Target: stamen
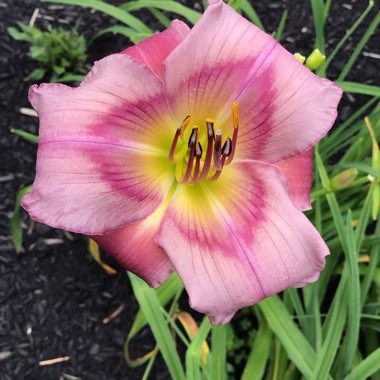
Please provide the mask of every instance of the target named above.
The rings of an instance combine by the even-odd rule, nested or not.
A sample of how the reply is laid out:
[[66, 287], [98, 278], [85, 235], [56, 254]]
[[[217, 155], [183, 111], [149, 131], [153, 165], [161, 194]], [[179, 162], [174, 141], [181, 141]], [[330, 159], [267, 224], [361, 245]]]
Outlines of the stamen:
[[169, 153], [169, 159], [174, 162], [178, 161], [178, 159], [183, 157], [186, 153], [186, 150], [183, 154], [183, 148], [181, 151], [179, 156], [174, 154], [178, 143], [178, 139], [180, 135], [182, 140], [183, 139], [183, 135], [185, 131], [185, 130], [190, 123], [191, 119], [191, 115], [187, 115], [185, 119], [182, 122], [180, 126], [176, 131], [173, 139]]
[[213, 119], [209, 118], [206, 119], [206, 123], [208, 138], [213, 138], [211, 139], [215, 140], [214, 123]]
[[192, 130], [188, 143], [188, 147], [190, 148], [192, 146], [197, 146], [197, 145], [199, 141], [199, 127], [195, 126]]
[[197, 158], [201, 158], [203, 153], [203, 150], [201, 144], [200, 145], [199, 141], [195, 152], [195, 157]]
[[208, 180], [213, 181], [217, 180], [219, 177], [221, 173], [224, 166], [225, 160], [226, 160], [226, 156], [223, 155], [221, 159], [221, 163], [220, 161], [221, 166], [220, 169], [218, 169], [212, 177], [208, 178]]
[[183, 144], [181, 150], [173, 156], [173, 160], [172, 161], [176, 163], [177, 162], [183, 159], [186, 155], [188, 149], [187, 144]]
[[232, 115], [233, 126], [234, 128], [232, 140], [232, 150], [226, 162], [226, 165], [229, 165], [232, 161], [234, 157], [237, 142], [239, 126], [239, 119], [238, 102], [235, 101], [231, 107]]
[[214, 123], [212, 119], [207, 118], [206, 121], [207, 130], [208, 136], [208, 142], [205, 160], [203, 166], [201, 175], [198, 179], [202, 179], [206, 178], [210, 170], [212, 160], [213, 152], [213, 146], [215, 138], [214, 125]]
[[230, 156], [230, 155], [232, 152], [232, 141], [228, 136], [227, 139], [223, 145], [222, 150], [222, 155], [226, 157]]
[[187, 128], [189, 125], [191, 121], [191, 115], [187, 115], [183, 121], [182, 122], [180, 128], [180, 136], [182, 140], [184, 137], [184, 133]]
[[203, 151], [202, 147], [200, 143], [199, 142], [195, 153], [196, 158], [196, 162], [193, 176], [192, 181], [191, 179], [190, 184], [193, 184], [197, 182], [199, 178], [200, 168], [200, 163]]
[[232, 113], [233, 125], [234, 129], [238, 129], [239, 127], [239, 119], [238, 102], [236, 101], [234, 102], [233, 103], [231, 109]]
[[190, 153], [188, 162], [185, 174], [181, 180], [181, 178], [177, 178], [178, 183], [183, 184], [187, 183], [190, 177], [192, 171], [195, 153], [195, 149], [196, 150], [194, 145], [192, 145], [190, 149]]
[[221, 167], [221, 147], [222, 137], [222, 133], [221, 129], [217, 129], [216, 131], [215, 138], [214, 157], [214, 164], [216, 169], [219, 170]]
[[172, 161], [174, 161], [174, 155], [178, 141], [178, 139], [180, 135], [180, 126], [176, 131], [175, 136], [174, 134], [173, 142], [172, 142], [169, 154], [169, 159]]

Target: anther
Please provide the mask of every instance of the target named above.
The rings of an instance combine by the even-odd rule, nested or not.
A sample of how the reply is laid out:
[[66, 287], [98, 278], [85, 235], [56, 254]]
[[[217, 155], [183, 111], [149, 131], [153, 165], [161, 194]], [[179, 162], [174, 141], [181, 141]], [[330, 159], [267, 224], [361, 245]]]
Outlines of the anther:
[[233, 103], [231, 109], [232, 113], [233, 125], [234, 129], [237, 129], [239, 126], [239, 119], [238, 102], [236, 101], [234, 102]]
[[174, 134], [173, 142], [172, 142], [169, 154], [169, 159], [172, 161], [174, 161], [174, 155], [178, 141], [178, 139], [180, 135], [180, 126], [176, 131], [175, 136]]
[[196, 127], [194, 128], [193, 128], [188, 142], [188, 146], [189, 148], [193, 146], [195, 146], [198, 141], [198, 133], [199, 129], [200, 128]]
[[195, 157], [200, 158], [202, 157], [203, 150], [201, 145], [198, 141], [197, 147], [195, 153]]
[[199, 178], [199, 179], [203, 179], [206, 178], [210, 170], [213, 154], [213, 146], [215, 138], [214, 123], [212, 119], [208, 118], [206, 119], [206, 123], [208, 138], [207, 149], [203, 167], [202, 172]]
[[215, 167], [218, 171], [221, 167], [221, 155], [222, 145], [221, 147], [222, 139], [222, 133], [221, 129], [217, 129], [215, 135], [214, 157], [214, 161]]
[[169, 159], [174, 162], [176, 161], [175, 152], [178, 142], [180, 135], [182, 140], [183, 139], [183, 135], [185, 131], [185, 130], [190, 123], [191, 119], [191, 115], [187, 115], [185, 119], [183, 120], [181, 124], [177, 129], [174, 136], [169, 153]]
[[199, 180], [200, 168], [200, 164], [203, 151], [200, 143], [198, 143], [197, 146], [195, 153], [196, 161], [195, 167], [192, 179], [190, 182], [190, 184], [194, 184], [195, 183]]
[[223, 145], [221, 153], [224, 157], [229, 157], [232, 152], [232, 141], [228, 136], [227, 139]]
[[221, 163], [220, 169], [216, 170], [215, 174], [209, 178], [208, 179], [209, 181], [213, 181], [217, 180], [220, 176], [223, 169], [226, 158], [226, 157], [224, 154], [221, 159], [220, 165]]
[[214, 141], [215, 140], [214, 123], [214, 121], [212, 119], [208, 118], [206, 120], [207, 132], [209, 140], [211, 137]]
[[196, 150], [194, 145], [192, 145], [190, 149], [190, 153], [188, 162], [185, 174], [183, 178], [182, 179], [178, 179], [177, 177], [177, 181], [182, 184], [187, 183], [190, 178], [192, 171], [194, 161], [195, 151]]
[[239, 117], [238, 106], [238, 102], [235, 101], [232, 106], [231, 108], [232, 116], [233, 128], [234, 126], [232, 141], [232, 145], [231, 152], [225, 164], [227, 165], [231, 163], [234, 157], [237, 142], [239, 127]]
[[180, 128], [179, 126], [181, 140], [182, 139], [184, 138], [184, 133], [187, 128], [189, 125], [191, 121], [191, 115], [187, 115], [183, 121], [182, 122]]

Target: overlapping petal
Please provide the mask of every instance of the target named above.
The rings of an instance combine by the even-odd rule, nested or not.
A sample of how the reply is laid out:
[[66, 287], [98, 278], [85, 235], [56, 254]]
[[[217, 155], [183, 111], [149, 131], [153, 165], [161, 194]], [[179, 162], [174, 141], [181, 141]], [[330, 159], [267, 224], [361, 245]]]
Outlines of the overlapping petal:
[[251, 159], [274, 163], [304, 152], [322, 138], [332, 126], [337, 114], [336, 108], [343, 91], [327, 79], [319, 78], [302, 65], [288, 52], [270, 36], [246, 20], [221, 0], [211, 2], [206, 12], [187, 37], [165, 60], [165, 84], [170, 106], [174, 115], [179, 119], [188, 114], [195, 115], [198, 124], [202, 124], [207, 116], [215, 119], [217, 126], [222, 126], [224, 133], [231, 135], [230, 106], [235, 101], [239, 101], [240, 121], [241, 129], [236, 154], [240, 159]]
[[164, 249], [183, 280], [189, 295], [192, 307], [209, 315], [214, 323], [224, 323], [230, 320], [234, 313], [241, 307], [253, 304], [288, 287], [316, 280], [325, 263], [325, 256], [330, 252], [318, 233], [307, 218], [294, 205], [288, 192], [286, 180], [278, 168], [272, 165], [254, 161], [242, 161], [229, 166], [216, 183], [179, 187], [170, 204], [163, 219], [157, 241]]
[[174, 178], [168, 162], [166, 147], [164, 143], [172, 133], [162, 89], [162, 81], [147, 68], [126, 55], [117, 54], [99, 61], [81, 85], [75, 89], [61, 85], [50, 84], [31, 87], [29, 99], [40, 116], [39, 148], [37, 162], [37, 174], [32, 190], [23, 200], [22, 204], [34, 219], [52, 226], [88, 234], [102, 234], [143, 218], [153, 212], [165, 198]]
[[158, 227], [165, 209], [165, 204], [157, 209], [154, 213], [142, 221], [134, 223], [110, 233], [98, 236], [93, 236], [103, 250], [115, 259], [128, 270], [134, 273], [145, 280], [150, 286], [155, 287], [159, 286], [170, 275], [173, 270], [173, 266], [164, 251], [154, 242], [158, 231]]
[[183, 42], [177, 46], [164, 62], [165, 70], [164, 79], [169, 103], [175, 116], [180, 119], [189, 114], [196, 118], [195, 123], [203, 124], [206, 117], [211, 117], [218, 122], [224, 114], [228, 112], [238, 89], [245, 83], [248, 73], [261, 65], [274, 46], [275, 42], [271, 37], [261, 31], [222, 2], [218, 1], [208, 7], [204, 14]]
[[282, 171], [285, 175], [289, 186], [292, 199], [296, 206], [301, 210], [307, 210], [311, 208], [310, 195], [312, 184], [313, 160], [313, 149], [310, 149], [304, 153], [295, 156], [289, 159], [275, 163]]
[[190, 30], [186, 24], [178, 20], [174, 20], [167, 29], [144, 40], [138, 44], [125, 49], [122, 53], [130, 56], [147, 66], [153, 72], [161, 78], [163, 78], [163, 70], [164, 72], [163, 62], [170, 52], [186, 37]]

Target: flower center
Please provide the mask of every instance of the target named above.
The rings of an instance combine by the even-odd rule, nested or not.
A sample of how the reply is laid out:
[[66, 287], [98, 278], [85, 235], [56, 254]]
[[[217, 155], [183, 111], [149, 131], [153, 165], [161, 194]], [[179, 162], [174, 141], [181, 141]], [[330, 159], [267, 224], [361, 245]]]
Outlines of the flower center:
[[177, 129], [175, 133], [169, 154], [169, 158], [176, 166], [176, 178], [178, 183], [185, 184], [194, 184], [202, 180], [214, 181], [218, 179], [224, 167], [232, 162], [234, 155], [237, 141], [239, 125], [238, 103], [235, 101], [231, 107], [233, 127], [233, 134], [232, 139], [227, 136], [224, 139], [220, 128], [215, 131], [213, 119], [207, 118], [205, 121], [205, 128], [207, 140], [207, 145], [205, 153], [200, 142], [201, 134], [201, 130], [199, 126], [193, 125], [188, 141], [184, 141], [185, 131], [189, 126], [191, 122], [191, 115], [188, 115]]

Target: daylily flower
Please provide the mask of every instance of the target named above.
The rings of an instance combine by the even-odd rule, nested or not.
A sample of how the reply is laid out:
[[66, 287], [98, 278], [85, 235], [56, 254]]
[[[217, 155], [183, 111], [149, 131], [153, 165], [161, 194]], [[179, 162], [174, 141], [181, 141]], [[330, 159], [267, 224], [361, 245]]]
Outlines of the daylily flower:
[[301, 211], [309, 207], [312, 165], [312, 146], [328, 132], [337, 116], [336, 108], [343, 91], [328, 80], [314, 75], [271, 37], [246, 20], [220, 0], [210, 0], [208, 8], [192, 30], [180, 21], [174, 21], [168, 29], [120, 53], [109, 56], [99, 61], [77, 89], [56, 83], [31, 86], [29, 99], [41, 118], [36, 178], [32, 190], [21, 202], [33, 219], [63, 229], [93, 236], [105, 250], [127, 268], [142, 277], [152, 286], [159, 286], [175, 268], [183, 280], [193, 308], [209, 315], [213, 323], [226, 323], [240, 307], [253, 304], [290, 286], [299, 287], [316, 280], [324, 266], [328, 249], [317, 231]]

